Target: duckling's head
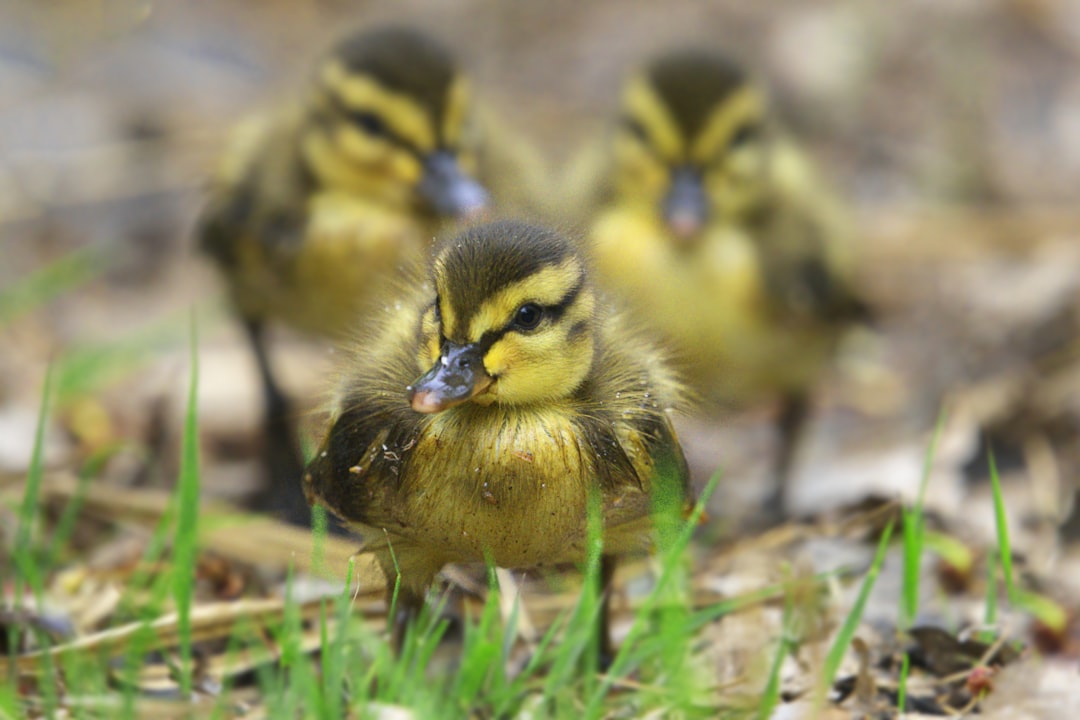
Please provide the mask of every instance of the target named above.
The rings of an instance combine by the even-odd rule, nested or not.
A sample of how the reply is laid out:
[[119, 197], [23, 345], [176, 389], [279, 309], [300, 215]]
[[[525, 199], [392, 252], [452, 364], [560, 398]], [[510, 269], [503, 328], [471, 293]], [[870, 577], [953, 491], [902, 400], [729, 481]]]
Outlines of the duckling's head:
[[432, 281], [437, 294], [422, 316], [418, 359], [421, 375], [407, 390], [414, 411], [434, 413], [468, 401], [483, 404], [527, 404], [566, 398], [580, 386], [592, 367], [595, 344], [594, 329], [595, 295], [588, 281], [585, 263], [572, 242], [552, 231], [517, 221], [504, 221], [477, 226], [441, 244], [432, 261]]
[[704, 50], [686, 50], [666, 54], [649, 63], [639, 75], [626, 82], [622, 102], [621, 121], [615, 131], [614, 146], [616, 191], [625, 199], [653, 206], [679, 240], [692, 240], [712, 217], [737, 219], [760, 203], [767, 184], [766, 104], [763, 95], [740, 68], [725, 57]]
[[470, 94], [466, 78], [460, 73], [449, 51], [433, 38], [409, 28], [391, 27], [351, 35], [337, 45], [318, 66], [312, 102], [302, 127], [301, 150], [312, 173], [320, 185], [377, 198], [385, 203], [447, 217], [469, 217], [481, 212], [488, 203], [488, 192], [473, 178], [476, 145], [470, 125]]

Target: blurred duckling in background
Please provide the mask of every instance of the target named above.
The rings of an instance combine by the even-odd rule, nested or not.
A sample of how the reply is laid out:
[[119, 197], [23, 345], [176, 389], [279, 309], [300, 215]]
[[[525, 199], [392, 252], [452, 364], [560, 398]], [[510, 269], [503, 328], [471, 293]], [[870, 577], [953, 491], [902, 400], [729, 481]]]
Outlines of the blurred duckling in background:
[[[341, 338], [365, 310], [384, 301], [389, 279], [403, 266], [422, 260], [435, 233], [449, 220], [466, 220], [486, 212], [493, 201], [485, 184], [492, 174], [509, 172], [531, 158], [526, 148], [494, 149], [472, 100], [469, 83], [446, 47], [416, 30], [395, 27], [363, 32], [345, 38], [319, 63], [305, 104], [253, 119], [240, 129], [214, 181], [199, 230], [202, 249], [217, 261], [255, 352], [267, 404], [267, 451], [272, 480], [258, 506], [280, 512], [299, 525], [308, 522], [310, 511], [300, 488], [301, 464], [287, 402], [272, 373], [264, 337], [265, 322], [276, 319], [310, 334]], [[526, 170], [499, 183], [520, 204], [531, 190]]]
[[773, 519], [782, 514], [786, 482], [808, 410], [807, 396], [850, 323], [864, 315], [864, 305], [851, 293], [845, 231], [838, 212], [800, 153], [774, 131], [762, 90], [734, 63], [710, 52], [689, 50], [668, 53], [649, 64], [625, 85], [620, 119], [608, 146], [603, 181], [593, 185], [598, 208], [587, 231], [597, 270], [606, 287], [667, 340], [692, 389], [713, 406], [741, 406], [770, 397], [780, 397], [779, 446], [774, 466], [774, 487], [766, 507]]
[[[680, 391], [657, 350], [599, 303], [576, 245], [554, 232], [520, 222], [504, 221], [473, 228], [439, 246], [433, 259], [430, 286], [421, 285], [401, 310], [387, 312], [380, 327], [359, 342], [339, 384], [328, 435], [304, 477], [309, 499], [325, 505], [364, 535], [366, 551], [374, 552], [385, 573], [391, 595], [400, 571], [394, 634], [399, 647], [407, 623], [415, 616], [436, 573], [447, 563], [487, 561], [501, 567], [526, 568], [585, 559], [587, 504], [591, 493], [598, 493], [604, 530], [603, 583], [610, 583], [616, 555], [648, 546], [653, 501], [682, 512], [689, 497], [687, 466], [666, 412]], [[605, 605], [601, 631], [602, 652], [610, 651]]]

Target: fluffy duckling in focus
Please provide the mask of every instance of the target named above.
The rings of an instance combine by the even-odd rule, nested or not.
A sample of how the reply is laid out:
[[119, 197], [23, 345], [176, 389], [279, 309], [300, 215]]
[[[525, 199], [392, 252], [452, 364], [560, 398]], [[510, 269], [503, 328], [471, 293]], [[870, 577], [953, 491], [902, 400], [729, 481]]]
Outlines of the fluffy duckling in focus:
[[736, 64], [712, 52], [685, 50], [658, 57], [625, 85], [620, 117], [607, 150], [602, 182], [594, 184], [597, 209], [587, 232], [601, 282], [668, 342], [675, 358], [693, 390], [714, 407], [742, 406], [771, 397], [780, 397], [779, 443], [767, 513], [775, 519], [783, 513], [785, 487], [808, 408], [807, 396], [851, 322], [864, 316], [866, 310], [850, 289], [848, 244], [841, 216], [802, 155], [774, 130], [763, 92]]
[[[649, 546], [653, 503], [683, 511], [690, 495], [685, 460], [667, 414], [680, 389], [658, 351], [599, 302], [576, 244], [553, 232], [521, 222], [502, 221], [473, 228], [437, 247], [431, 268], [431, 283], [398, 310], [388, 311], [380, 326], [359, 342], [339, 384], [328, 433], [304, 478], [309, 500], [323, 504], [364, 535], [366, 551], [375, 552], [392, 590], [401, 572], [394, 635], [399, 648], [407, 622], [416, 615], [437, 572], [448, 563], [487, 561], [503, 568], [526, 568], [584, 560], [589, 494], [598, 493], [603, 525], [602, 581], [608, 587], [617, 555]], [[601, 652], [611, 657], [605, 604], [601, 632]]]
[[[279, 320], [309, 334], [343, 338], [364, 311], [382, 302], [400, 267], [423, 260], [434, 234], [448, 221], [465, 220], [486, 212], [493, 201], [486, 183], [493, 172], [510, 172], [529, 152], [494, 148], [473, 102], [468, 81], [445, 46], [416, 30], [394, 27], [362, 32], [345, 38], [321, 60], [304, 104], [254, 119], [240, 128], [214, 181], [198, 233], [202, 249], [217, 261], [254, 349], [267, 403], [267, 450], [272, 482], [259, 506], [282, 512], [292, 521], [305, 525], [310, 512], [298, 482], [302, 469], [287, 401], [275, 381], [264, 340], [265, 323]], [[517, 195], [494, 201], [524, 202], [532, 178], [523, 168], [521, 176], [498, 183]]]

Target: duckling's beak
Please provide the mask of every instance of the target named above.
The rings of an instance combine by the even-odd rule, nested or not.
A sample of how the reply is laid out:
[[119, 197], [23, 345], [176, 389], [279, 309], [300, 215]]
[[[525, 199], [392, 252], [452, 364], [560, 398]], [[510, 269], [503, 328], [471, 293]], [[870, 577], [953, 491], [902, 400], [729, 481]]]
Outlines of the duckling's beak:
[[476, 344], [462, 345], [446, 342], [442, 355], [432, 368], [407, 389], [408, 397], [413, 410], [423, 413], [436, 413], [467, 401], [485, 391], [494, 380], [484, 368], [482, 354]]
[[708, 205], [700, 172], [687, 165], [682, 165], [672, 172], [671, 186], [663, 202], [663, 212], [664, 220], [680, 240], [687, 240], [696, 235], [705, 223], [708, 213]]
[[483, 186], [462, 172], [455, 156], [447, 151], [441, 150], [429, 154], [424, 161], [424, 173], [418, 186], [419, 195], [441, 216], [463, 219], [473, 219], [487, 208], [490, 202], [490, 195]]

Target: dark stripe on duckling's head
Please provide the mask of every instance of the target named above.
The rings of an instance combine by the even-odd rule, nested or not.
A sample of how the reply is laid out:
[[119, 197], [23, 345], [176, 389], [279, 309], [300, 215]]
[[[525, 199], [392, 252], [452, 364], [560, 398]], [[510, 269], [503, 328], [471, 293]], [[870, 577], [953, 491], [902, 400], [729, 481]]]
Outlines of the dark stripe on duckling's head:
[[369, 76], [386, 89], [412, 98], [434, 118], [436, 126], [441, 126], [447, 104], [447, 96], [457, 72], [454, 59], [449, 50], [438, 41], [414, 29], [403, 27], [387, 27], [351, 35], [339, 43], [331, 53], [331, 57], [341, 62], [350, 72]]
[[539, 273], [547, 268], [555, 268], [575, 261], [578, 266], [562, 296], [550, 305], [557, 312], [575, 300], [584, 282], [584, 267], [572, 242], [553, 231], [519, 221], [499, 221], [474, 227], [443, 243], [436, 251], [433, 269], [433, 280], [440, 298], [442, 315], [448, 326], [443, 330], [456, 336], [455, 340], [464, 342], [471, 318], [487, 301], [503, 290]]
[[715, 108], [745, 85], [748, 79], [743, 70], [728, 58], [709, 51], [692, 49], [666, 54], [651, 62], [646, 69], [646, 73], [655, 91], [668, 107], [686, 137], [693, 138], [701, 131]]

